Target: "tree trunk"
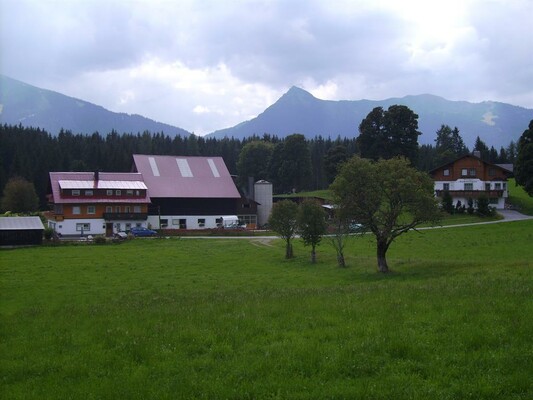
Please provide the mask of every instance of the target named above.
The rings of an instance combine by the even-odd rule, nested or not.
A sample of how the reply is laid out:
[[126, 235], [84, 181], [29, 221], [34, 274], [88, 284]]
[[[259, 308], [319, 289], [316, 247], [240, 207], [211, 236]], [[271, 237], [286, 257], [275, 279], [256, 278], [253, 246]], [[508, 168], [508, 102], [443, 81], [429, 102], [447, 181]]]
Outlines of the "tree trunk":
[[347, 266], [346, 265], [344, 255], [342, 252], [338, 252], [337, 254], [337, 258], [338, 266], [343, 268]]
[[285, 258], [288, 259], [292, 258], [293, 256], [293, 252], [292, 245], [289, 239], [288, 241], [287, 239], [286, 244], [286, 254]]
[[315, 246], [312, 246], [311, 255], [311, 263], [315, 264], [316, 262], [316, 253]]
[[386, 240], [384, 240], [378, 239], [377, 244], [377, 253], [378, 271], [384, 273], [390, 272], [389, 271], [389, 270], [386, 259], [386, 253], [388, 249], [388, 245]]

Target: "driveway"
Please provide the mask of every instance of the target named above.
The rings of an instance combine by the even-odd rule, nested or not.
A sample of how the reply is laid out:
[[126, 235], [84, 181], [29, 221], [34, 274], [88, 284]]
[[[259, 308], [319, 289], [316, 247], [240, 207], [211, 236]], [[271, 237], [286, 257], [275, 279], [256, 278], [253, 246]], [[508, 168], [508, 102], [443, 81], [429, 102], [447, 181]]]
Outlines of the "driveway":
[[525, 215], [515, 210], [498, 210], [497, 212], [503, 216], [505, 221], [515, 221], [533, 219], [533, 216]]

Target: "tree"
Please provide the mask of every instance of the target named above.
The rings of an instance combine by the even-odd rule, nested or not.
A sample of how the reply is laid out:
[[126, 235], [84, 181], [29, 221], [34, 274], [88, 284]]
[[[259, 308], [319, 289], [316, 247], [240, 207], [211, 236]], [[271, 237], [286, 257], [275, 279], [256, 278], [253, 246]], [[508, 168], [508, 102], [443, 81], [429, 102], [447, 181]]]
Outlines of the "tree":
[[468, 153], [468, 149], [465, 145], [457, 127], [452, 130], [449, 126], [443, 124], [440, 129], [436, 132], [437, 136], [435, 140], [436, 144], [437, 160], [438, 164], [443, 164], [451, 161], [463, 155]]
[[443, 193], [441, 204], [442, 209], [449, 214], [453, 214], [455, 210], [454, 207], [453, 203], [453, 199], [451, 195], [447, 189]]
[[316, 246], [318, 246], [327, 229], [326, 215], [321, 205], [317, 201], [310, 199], [306, 199], [300, 204], [297, 217], [298, 231], [303, 241], [305, 246], [311, 245], [311, 262], [316, 264]]
[[518, 148], [514, 170], [516, 181], [517, 184], [523, 187], [526, 192], [531, 196], [533, 196], [533, 120], [531, 120], [528, 129], [525, 130], [519, 139], [517, 147]]
[[1, 203], [1, 207], [3, 211], [10, 211], [16, 213], [24, 213], [37, 211], [39, 207], [39, 200], [35, 189], [34, 184], [20, 177], [16, 177], [9, 180], [5, 186]]
[[329, 183], [333, 182], [337, 174], [339, 168], [342, 163], [346, 161], [349, 157], [348, 150], [343, 144], [339, 144], [329, 149], [324, 157], [324, 167], [326, 172], [327, 178]]
[[246, 185], [248, 177], [253, 177], [255, 181], [260, 180], [269, 180], [269, 171], [268, 169], [274, 146], [270, 143], [262, 141], [256, 140], [246, 143], [241, 149], [237, 163], [237, 171], [241, 185]]
[[407, 107], [402, 105], [394, 105], [389, 107], [385, 112], [382, 107], [375, 107], [363, 120], [359, 126], [360, 135], [358, 136], [357, 141], [362, 157], [377, 160], [380, 158], [387, 159], [397, 156], [402, 156], [407, 158], [415, 165], [418, 153], [418, 137], [421, 133], [418, 130], [418, 115]]
[[375, 162], [357, 157], [354, 157], [343, 165], [340, 172], [331, 187], [336, 203], [341, 210], [373, 233], [376, 239], [378, 272], [389, 272], [386, 257], [386, 253], [395, 238], [425, 222], [436, 223], [440, 220], [440, 211], [434, 196], [434, 183], [427, 174], [417, 171], [409, 165], [409, 161], [404, 158], [396, 158]]
[[286, 192], [294, 190], [298, 191], [307, 188], [311, 175], [311, 159], [308, 144], [304, 136], [300, 134], [294, 134], [286, 137], [284, 142], [277, 144], [272, 155], [271, 170], [271, 176], [276, 177], [274, 184], [278, 192]]
[[271, 229], [279, 235], [286, 243], [286, 251], [285, 258], [289, 259], [293, 257], [293, 250], [291, 242], [297, 231], [297, 220], [298, 208], [297, 204], [289, 200], [283, 200], [278, 202], [274, 203], [271, 214], [269, 218], [269, 224]]
[[490, 156], [490, 151], [487, 145], [481, 140], [479, 136], [477, 136], [474, 146], [474, 151], [478, 151], [480, 154], [480, 158], [483, 160], [488, 161], [488, 160]]
[[346, 239], [348, 238], [350, 231], [350, 222], [349, 216], [345, 215], [340, 209], [336, 209], [333, 218], [333, 225], [334, 229], [333, 233], [330, 237], [330, 241], [332, 245], [335, 249], [337, 257], [337, 263], [339, 267], [345, 267], [346, 265], [344, 254], [344, 249], [346, 245]]

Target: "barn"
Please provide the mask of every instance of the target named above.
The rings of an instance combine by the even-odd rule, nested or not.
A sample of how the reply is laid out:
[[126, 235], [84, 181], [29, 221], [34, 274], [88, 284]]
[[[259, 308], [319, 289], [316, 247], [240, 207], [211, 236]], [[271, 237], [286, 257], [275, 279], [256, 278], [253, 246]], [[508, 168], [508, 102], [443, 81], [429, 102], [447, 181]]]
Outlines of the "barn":
[[32, 217], [4, 217], [0, 218], [0, 246], [25, 245], [37, 245], [42, 244], [44, 227], [39, 217], [34, 216]]

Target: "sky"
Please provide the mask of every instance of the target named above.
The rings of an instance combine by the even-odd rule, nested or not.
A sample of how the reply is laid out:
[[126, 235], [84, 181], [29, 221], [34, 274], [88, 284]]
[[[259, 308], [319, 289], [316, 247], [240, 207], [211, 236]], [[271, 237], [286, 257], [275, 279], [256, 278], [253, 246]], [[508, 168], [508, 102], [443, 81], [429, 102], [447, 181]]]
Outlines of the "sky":
[[493, 100], [533, 109], [533, 0], [204, 0], [0, 0], [0, 74], [37, 86], [94, 103], [115, 112], [138, 114], [203, 135], [254, 118], [295, 85], [324, 100], [374, 100], [428, 93], [449, 99], [475, 102]]

